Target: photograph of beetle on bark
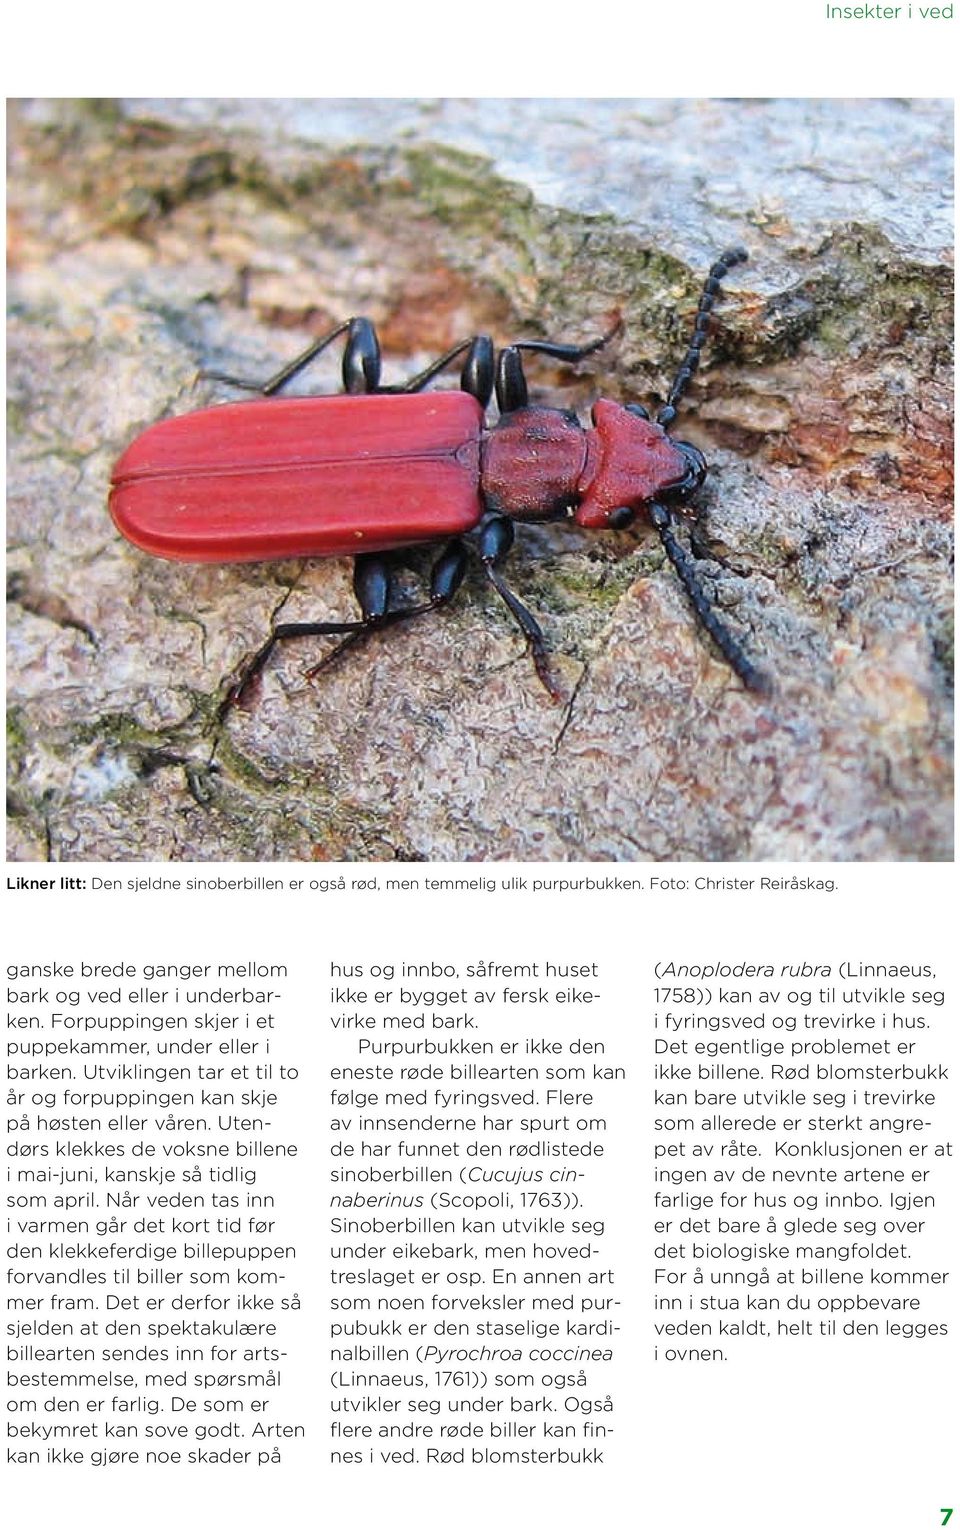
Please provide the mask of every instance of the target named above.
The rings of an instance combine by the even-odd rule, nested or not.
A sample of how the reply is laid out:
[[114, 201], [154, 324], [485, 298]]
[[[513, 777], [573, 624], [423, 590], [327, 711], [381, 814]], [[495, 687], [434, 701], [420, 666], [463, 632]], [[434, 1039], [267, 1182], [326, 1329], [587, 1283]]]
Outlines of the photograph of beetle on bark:
[[8, 854], [12, 860], [778, 860], [937, 860], [951, 857], [952, 153], [950, 104], [934, 100], [20, 101], [10, 107]]

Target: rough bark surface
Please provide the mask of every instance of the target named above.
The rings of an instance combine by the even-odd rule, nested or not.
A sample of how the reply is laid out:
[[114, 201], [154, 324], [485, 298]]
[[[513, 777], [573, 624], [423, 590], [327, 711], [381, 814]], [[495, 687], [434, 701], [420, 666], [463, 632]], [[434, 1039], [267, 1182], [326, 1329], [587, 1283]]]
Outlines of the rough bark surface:
[[[938, 102], [149, 102], [17, 104], [11, 118], [10, 851], [15, 860], [934, 859], [950, 856], [951, 440], [950, 110]], [[219, 686], [272, 622], [351, 617], [350, 567], [343, 562], [196, 568], [149, 559], [117, 538], [105, 509], [111, 462], [153, 420], [235, 394], [195, 378], [201, 366], [262, 377], [343, 316], [364, 312], [380, 326], [389, 374], [398, 380], [467, 334], [590, 339], [619, 312], [623, 337], [575, 371], [531, 362], [538, 400], [586, 409], [594, 398], [661, 399], [685, 342], [702, 274], [720, 248], [747, 243], [752, 261], [733, 273], [679, 430], [710, 459], [695, 549], [718, 602], [776, 684], [767, 698], [746, 693], [698, 629], [652, 531], [587, 535], [566, 524], [520, 530], [509, 577], [546, 627], [565, 701], [552, 706], [503, 607], [478, 577], [453, 608], [366, 642], [312, 683], [303, 678], [325, 641], [290, 644], [269, 668], [253, 704], [215, 725]], [[334, 360], [303, 378], [302, 392], [336, 388]]]

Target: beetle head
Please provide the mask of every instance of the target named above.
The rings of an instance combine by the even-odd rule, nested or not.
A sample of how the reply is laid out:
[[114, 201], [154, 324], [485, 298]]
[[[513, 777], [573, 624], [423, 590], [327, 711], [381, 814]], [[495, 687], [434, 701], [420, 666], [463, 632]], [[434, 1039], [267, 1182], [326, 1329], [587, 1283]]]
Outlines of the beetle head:
[[684, 457], [686, 464], [686, 472], [684, 478], [667, 491], [669, 496], [682, 504], [689, 500], [703, 483], [707, 472], [707, 464], [702, 452], [692, 444], [684, 441], [674, 440], [673, 444]]
[[[685, 464], [685, 474], [681, 481], [666, 489], [665, 494], [683, 504], [701, 487], [707, 472], [707, 463], [701, 451], [691, 443], [671, 438], [673, 446], [681, 453]], [[641, 404], [629, 403], [624, 406], [627, 412], [644, 421], [651, 419], [648, 412]], [[657, 421], [665, 430], [677, 411], [671, 410], [669, 419], [663, 418], [667, 411], [662, 411]], [[607, 523], [616, 527], [613, 517]], [[620, 524], [625, 525], [630, 523], [624, 518]], [[614, 511], [612, 516], [617, 516], [620, 512]]]
[[642, 407], [622, 405], [599, 399], [593, 408], [594, 431], [588, 433], [586, 465], [578, 487], [582, 496], [574, 516], [579, 525], [593, 529], [623, 529], [644, 507], [667, 496], [683, 504], [701, 484], [706, 471], [705, 461], [698, 449], [688, 443], [674, 441], [659, 422], [651, 421]]

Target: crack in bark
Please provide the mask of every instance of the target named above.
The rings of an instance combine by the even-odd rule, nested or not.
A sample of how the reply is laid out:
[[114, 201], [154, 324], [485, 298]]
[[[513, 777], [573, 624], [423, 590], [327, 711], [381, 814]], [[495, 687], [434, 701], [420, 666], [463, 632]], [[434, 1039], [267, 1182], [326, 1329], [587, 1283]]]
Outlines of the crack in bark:
[[572, 721], [574, 706], [581, 688], [587, 679], [589, 668], [589, 661], [585, 661], [580, 674], [575, 683], [565, 709], [565, 716], [554, 743], [552, 750], [554, 757], [558, 754], [566, 733]]
[[99, 641], [93, 628], [87, 623], [73, 615], [67, 602], [63, 597], [43, 591], [35, 592], [28, 587], [23, 575], [14, 572], [8, 581], [7, 598], [9, 603], [18, 606], [26, 613], [50, 622], [61, 628], [76, 631], [86, 638], [95, 650], [99, 648]]

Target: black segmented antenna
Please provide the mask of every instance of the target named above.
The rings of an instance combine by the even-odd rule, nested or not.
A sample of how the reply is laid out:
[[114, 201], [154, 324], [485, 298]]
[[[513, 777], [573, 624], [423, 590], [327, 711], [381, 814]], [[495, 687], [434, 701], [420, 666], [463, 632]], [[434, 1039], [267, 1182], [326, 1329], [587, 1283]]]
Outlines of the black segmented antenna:
[[732, 267], [747, 260], [748, 254], [744, 247], [738, 246], [724, 252], [711, 267], [702, 290], [695, 319], [693, 331], [686, 354], [677, 372], [664, 405], [658, 413], [657, 422], [667, 428], [676, 419], [677, 405], [682, 398], [699, 365], [701, 352], [709, 329], [710, 317], [723, 280]]
[[650, 520], [657, 531], [667, 556], [683, 587], [699, 620], [731, 667], [748, 689], [760, 694], [769, 694], [771, 687], [768, 676], [756, 666], [746, 653], [740, 642], [715, 609], [701, 583], [692, 559], [676, 538], [673, 531], [673, 520], [669, 510], [665, 505], [653, 504], [649, 508]]

